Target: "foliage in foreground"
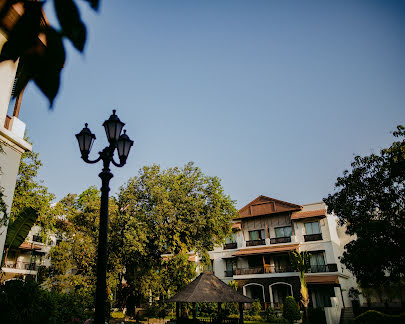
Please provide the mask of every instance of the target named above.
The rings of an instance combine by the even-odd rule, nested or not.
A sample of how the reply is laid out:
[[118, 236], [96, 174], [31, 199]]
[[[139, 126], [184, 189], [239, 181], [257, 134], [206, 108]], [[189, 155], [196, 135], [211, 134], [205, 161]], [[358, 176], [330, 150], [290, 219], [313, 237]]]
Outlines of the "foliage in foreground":
[[[26, 86], [29, 81], [32, 79], [42, 92], [49, 100], [51, 105], [58, 92], [60, 84], [60, 74], [65, 62], [65, 50], [63, 40], [68, 38], [74, 47], [82, 53], [86, 40], [86, 28], [80, 17], [80, 13], [75, 0], [52, 0], [58, 21], [59, 27], [53, 27], [44, 17], [42, 7], [46, 1], [36, 1], [6, 0], [0, 2], [0, 16], [3, 17], [10, 13], [10, 8], [16, 3], [21, 3], [24, 9], [23, 14], [19, 19], [10, 29], [7, 36], [8, 40], [1, 49], [0, 58], [0, 62], [7, 60], [11, 60], [15, 61], [20, 58], [19, 68], [17, 72], [18, 78], [15, 87], [15, 95], [18, 95]], [[97, 10], [99, 4], [99, 0], [87, 0], [92, 9]], [[40, 34], [44, 35], [46, 39], [45, 44], [40, 41], [39, 36]]]
[[[364, 157], [356, 156], [350, 170], [344, 171], [343, 175], [337, 179], [335, 186], [336, 192], [323, 200], [327, 204], [329, 213], [334, 212], [338, 217], [341, 224], [346, 226], [346, 230], [349, 235], [356, 235], [357, 239], [350, 242], [345, 246], [346, 250], [341, 260], [360, 282], [363, 287], [385, 285], [388, 279], [393, 282], [398, 281], [405, 273], [405, 255], [404, 251], [405, 237], [405, 129], [402, 125], [392, 134], [398, 139], [390, 147], [381, 150], [379, 154], [372, 154]], [[389, 279], [386, 274], [390, 275]]]
[[18, 280], [11, 280], [0, 286], [0, 306], [1, 322], [7, 324], [26, 324], [24, 323], [39, 324], [82, 323], [86, 318], [85, 309], [78, 298], [73, 294], [63, 293], [44, 290], [36, 283], [32, 281], [25, 282]]
[[355, 318], [355, 323], [358, 324], [389, 324], [404, 323], [405, 321], [405, 313], [403, 313], [399, 315], [392, 315], [384, 314], [380, 312], [373, 310], [368, 310]]

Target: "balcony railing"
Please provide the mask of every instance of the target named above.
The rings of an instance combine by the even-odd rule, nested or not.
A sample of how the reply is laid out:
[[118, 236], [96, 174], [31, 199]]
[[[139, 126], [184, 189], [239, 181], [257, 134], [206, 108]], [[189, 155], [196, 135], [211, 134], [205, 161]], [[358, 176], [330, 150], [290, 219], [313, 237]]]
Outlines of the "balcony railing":
[[225, 277], [231, 277], [235, 274], [235, 270], [225, 270]]
[[265, 245], [266, 243], [265, 244], [265, 239], [260, 239], [258, 240], [252, 240], [246, 241], [246, 246], [252, 246]]
[[265, 266], [246, 268], [240, 268], [236, 269], [235, 274], [236, 275], [244, 275], [255, 274], [274, 273], [297, 272], [296, 271], [293, 267], [289, 265], [283, 266], [279, 266], [265, 265]]
[[304, 238], [305, 242], [311, 241], [315, 241], [322, 240], [322, 234], [320, 233], [316, 234], [314, 234], [304, 235]]
[[287, 243], [291, 242], [291, 236], [287, 237], [282, 237], [274, 238], [270, 238], [270, 243], [273, 244], [283, 243]]
[[236, 249], [237, 247], [237, 243], [235, 242], [231, 242], [233, 243], [228, 243], [224, 244], [224, 247], [222, 248], [227, 249]]
[[[238, 268], [234, 271], [229, 271], [234, 275], [245, 275], [256, 274], [275, 273], [296, 272], [296, 270], [293, 266], [289, 265], [282, 265], [278, 266], [270, 265], [263, 266], [246, 268]], [[338, 272], [337, 264], [327, 264], [325, 265], [314, 265], [309, 269], [308, 273], [331, 272]]]
[[337, 264], [327, 264], [325, 265], [311, 265], [310, 271], [308, 271], [312, 273], [327, 272], [336, 272], [338, 271]]
[[4, 267], [7, 268], [23, 270], [37, 270], [37, 266], [35, 263], [17, 262], [6, 262]]

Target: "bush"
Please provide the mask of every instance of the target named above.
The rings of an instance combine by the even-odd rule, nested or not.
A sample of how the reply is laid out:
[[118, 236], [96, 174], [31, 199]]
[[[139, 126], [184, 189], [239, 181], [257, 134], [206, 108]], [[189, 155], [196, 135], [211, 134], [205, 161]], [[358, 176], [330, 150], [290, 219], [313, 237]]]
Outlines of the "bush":
[[2, 323], [10, 323], [17, 324], [30, 323], [34, 324], [39, 323], [82, 323], [86, 317], [85, 310], [78, 298], [72, 294], [65, 294], [57, 292], [44, 290], [35, 282], [31, 281], [25, 282], [18, 280], [11, 280], [0, 286], [0, 311]]
[[325, 312], [323, 308], [310, 308], [308, 311], [308, 319], [310, 324], [324, 324], [328, 323], [326, 321]]
[[293, 297], [291, 296], [287, 296], [284, 302], [283, 311], [283, 317], [289, 321], [291, 323], [296, 320], [300, 320], [301, 319], [301, 315], [299, 307], [297, 303]]
[[251, 307], [249, 311], [249, 315], [254, 316], [259, 315], [259, 314], [262, 309], [261, 303], [260, 300], [257, 299], [252, 303]]
[[285, 318], [279, 317], [277, 315], [273, 308], [269, 307], [268, 307], [265, 312], [264, 317], [265, 321], [271, 323], [288, 323], [288, 322]]
[[374, 310], [370, 310], [363, 313], [361, 314], [355, 318], [355, 323], [362, 324], [387, 324], [404, 323], [405, 321], [405, 313], [403, 313], [399, 315], [388, 315]]

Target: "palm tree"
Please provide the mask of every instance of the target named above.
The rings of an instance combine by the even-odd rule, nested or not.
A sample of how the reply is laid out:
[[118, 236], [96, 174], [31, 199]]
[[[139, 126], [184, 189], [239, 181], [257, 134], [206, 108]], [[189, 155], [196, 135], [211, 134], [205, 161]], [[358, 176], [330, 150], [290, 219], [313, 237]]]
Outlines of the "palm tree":
[[290, 254], [290, 260], [291, 264], [299, 273], [300, 282], [301, 286], [300, 290], [301, 294], [301, 302], [304, 308], [304, 315], [306, 321], [308, 317], [309, 295], [307, 285], [305, 279], [305, 274], [310, 268], [310, 254], [305, 251], [300, 253], [297, 251], [292, 251]]

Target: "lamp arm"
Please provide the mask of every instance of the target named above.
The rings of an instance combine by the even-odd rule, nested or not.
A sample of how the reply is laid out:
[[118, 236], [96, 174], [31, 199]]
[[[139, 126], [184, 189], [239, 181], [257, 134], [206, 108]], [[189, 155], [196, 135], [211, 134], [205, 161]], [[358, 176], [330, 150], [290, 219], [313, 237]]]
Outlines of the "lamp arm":
[[121, 167], [125, 165], [126, 163], [126, 161], [122, 162], [124, 163], [120, 162], [120, 163], [115, 162], [113, 158], [111, 160], [113, 164], [117, 167]]
[[82, 156], [82, 158], [86, 163], [93, 164], [98, 162], [102, 159], [101, 155], [95, 160], [89, 160], [88, 157], [86, 157]]

